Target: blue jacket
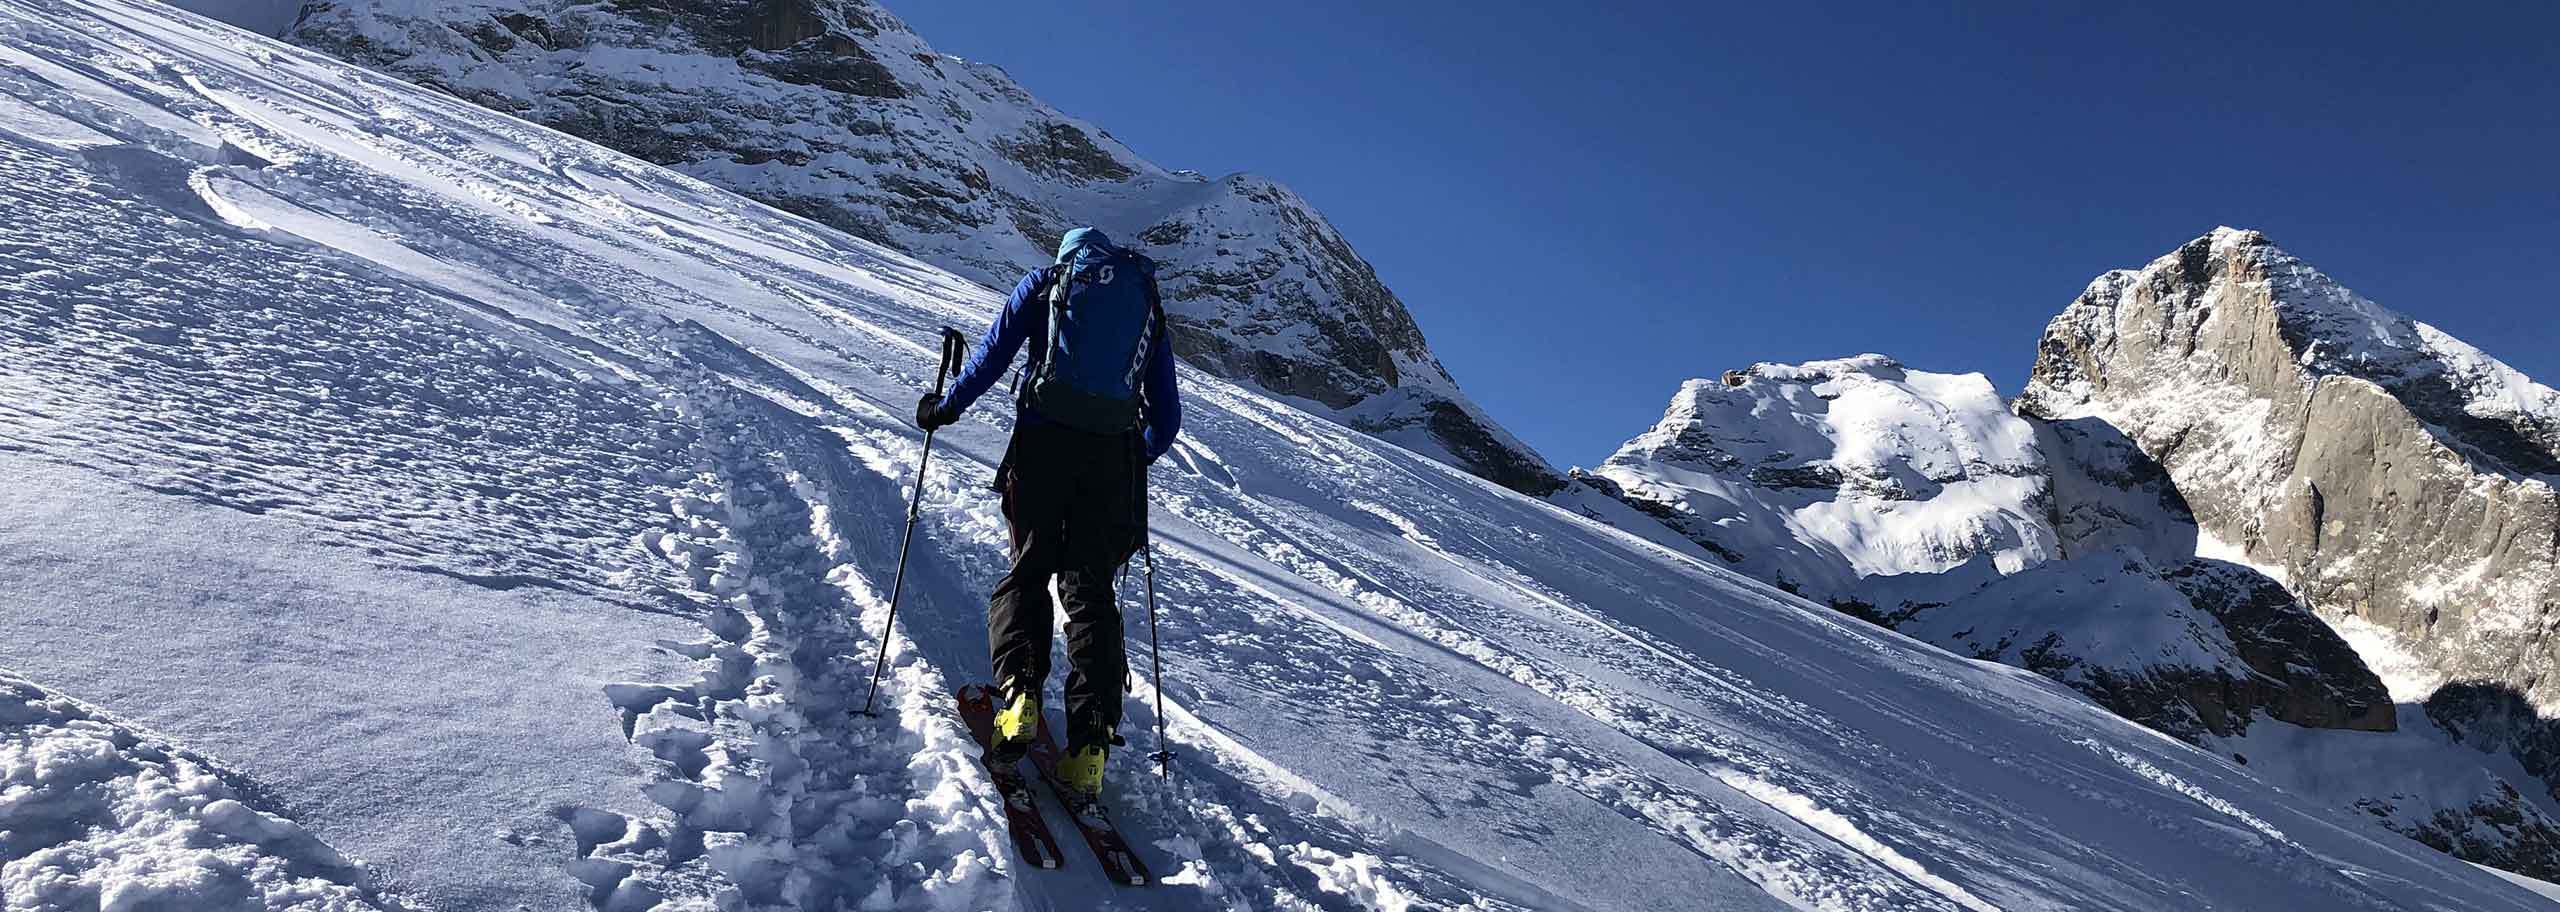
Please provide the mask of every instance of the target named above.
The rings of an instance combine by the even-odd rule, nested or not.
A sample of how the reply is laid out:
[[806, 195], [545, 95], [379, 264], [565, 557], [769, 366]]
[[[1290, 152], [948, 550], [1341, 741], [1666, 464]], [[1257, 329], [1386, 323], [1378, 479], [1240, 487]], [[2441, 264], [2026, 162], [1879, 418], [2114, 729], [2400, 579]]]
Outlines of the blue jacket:
[[[1028, 342], [1030, 363], [1044, 359], [1048, 342], [1048, 309], [1041, 280], [1044, 270], [1034, 270], [1018, 283], [996, 320], [977, 343], [941, 408], [949, 416], [959, 415], [989, 390], [1011, 365], [1018, 351]], [[1145, 447], [1150, 463], [1168, 451], [1180, 430], [1181, 418], [1174, 359], [1167, 332], [1155, 332], [1146, 372], [1140, 381]], [[1061, 263], [1071, 258], [1076, 248], [1088, 243], [1107, 245], [1108, 241], [1089, 229], [1070, 234], [1058, 253]], [[1034, 412], [1017, 410], [1017, 424], [1038, 424], [1043, 420]]]

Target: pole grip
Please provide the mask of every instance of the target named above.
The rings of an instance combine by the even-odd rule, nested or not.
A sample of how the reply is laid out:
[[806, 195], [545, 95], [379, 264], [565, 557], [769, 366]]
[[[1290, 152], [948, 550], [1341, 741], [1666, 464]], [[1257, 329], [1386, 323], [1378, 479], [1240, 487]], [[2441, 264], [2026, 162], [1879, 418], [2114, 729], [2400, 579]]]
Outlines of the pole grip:
[[940, 343], [940, 361], [935, 378], [935, 397], [944, 395], [946, 378], [959, 376], [966, 358], [968, 347], [966, 337], [958, 330], [945, 325], [941, 328]]

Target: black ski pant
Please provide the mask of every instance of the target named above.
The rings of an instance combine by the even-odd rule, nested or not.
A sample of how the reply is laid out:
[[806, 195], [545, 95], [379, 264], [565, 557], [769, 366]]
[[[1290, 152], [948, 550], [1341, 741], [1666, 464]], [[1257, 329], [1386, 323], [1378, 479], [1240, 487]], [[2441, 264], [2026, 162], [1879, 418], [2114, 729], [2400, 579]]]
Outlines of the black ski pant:
[[1145, 532], [1143, 444], [1135, 433], [1098, 435], [1026, 418], [1011, 442], [997, 481], [1011, 534], [1013, 566], [992, 591], [988, 620], [991, 657], [997, 682], [1034, 690], [1044, 687], [1050, 671], [1055, 612], [1049, 583], [1054, 579], [1066, 614], [1066, 649], [1070, 670], [1065, 684], [1069, 748], [1110, 742], [1120, 720], [1127, 662], [1121, 615], [1116, 604], [1113, 576], [1142, 543]]

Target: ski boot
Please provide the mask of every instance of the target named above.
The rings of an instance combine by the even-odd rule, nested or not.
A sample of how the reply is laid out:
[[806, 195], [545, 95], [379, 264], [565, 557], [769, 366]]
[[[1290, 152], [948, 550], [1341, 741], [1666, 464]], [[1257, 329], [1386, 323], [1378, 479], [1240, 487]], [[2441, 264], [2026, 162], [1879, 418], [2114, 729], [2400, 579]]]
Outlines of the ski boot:
[[1026, 754], [1041, 730], [1042, 710], [1037, 690], [1009, 683], [1001, 692], [1002, 696], [994, 720], [991, 758], [1003, 763], [1018, 761]]
[[1107, 747], [1095, 745], [1069, 748], [1058, 761], [1056, 771], [1059, 787], [1068, 794], [1062, 796], [1072, 809], [1079, 811], [1099, 800], [1102, 788], [1103, 771], [1108, 752]]

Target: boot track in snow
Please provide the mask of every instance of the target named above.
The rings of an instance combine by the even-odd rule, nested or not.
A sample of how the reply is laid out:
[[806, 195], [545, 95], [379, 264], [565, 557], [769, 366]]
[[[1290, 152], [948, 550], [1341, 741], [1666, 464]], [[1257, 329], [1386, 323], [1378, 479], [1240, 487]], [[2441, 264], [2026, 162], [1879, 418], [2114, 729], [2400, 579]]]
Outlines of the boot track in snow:
[[[985, 589], [1008, 565], [1007, 532], [988, 488], [1012, 422], [984, 410], [939, 432], [895, 626], [886, 603], [921, 442], [906, 415], [933, 379], [940, 327], [985, 325], [995, 293], [905, 257], [636, 160], [389, 78], [132, 0], [0, 0], [0, 168], [14, 217], [0, 233], [0, 448], [311, 531], [312, 547], [482, 593], [554, 592], [675, 625], [648, 680], [612, 683], [578, 720], [619, 722], [636, 768], [571, 807], [523, 809], [576, 841], [559, 859], [598, 910], [1359, 909], [1655, 909], [1665, 897], [1734, 910], [2527, 909], [2541, 900], [2364, 822], [2266, 786], [2238, 767], [2135, 727], [2031, 673], [1959, 659], [1513, 493], [1251, 390], [1185, 369], [1185, 439], [1150, 476], [1165, 679], [1133, 682], [1125, 725], [1163, 728], [1181, 761], [1164, 780], [1126, 756], [1110, 769], [1112, 806], [1152, 882], [1125, 890], [1084, 854], [1049, 872], [1022, 863], [1004, 832], [1004, 801], [954, 703], [951, 683], [986, 677]], [[885, 649], [878, 718], [859, 714], [872, 656]]]

